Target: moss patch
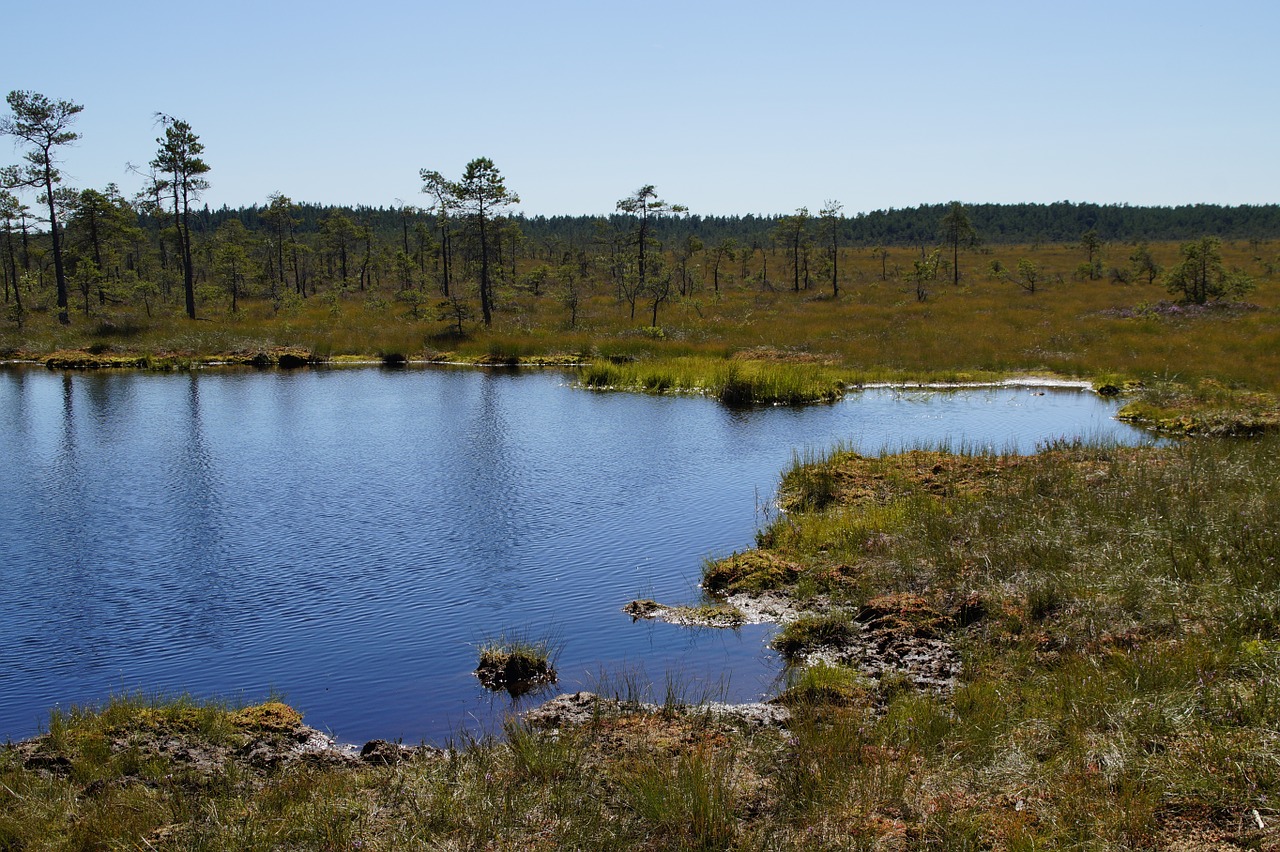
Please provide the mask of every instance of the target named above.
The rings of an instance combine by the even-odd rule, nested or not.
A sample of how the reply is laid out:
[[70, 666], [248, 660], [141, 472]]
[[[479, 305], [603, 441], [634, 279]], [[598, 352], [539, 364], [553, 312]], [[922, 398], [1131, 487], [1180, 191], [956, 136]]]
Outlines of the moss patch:
[[752, 550], [707, 563], [704, 567], [703, 585], [709, 592], [729, 594], [744, 592], [757, 592], [781, 587], [793, 582], [799, 574], [798, 566], [766, 551]]
[[276, 732], [290, 732], [302, 725], [302, 714], [282, 702], [272, 701], [258, 705], [244, 708], [231, 715], [231, 722], [237, 726], [252, 730]]
[[816, 648], [843, 648], [859, 633], [849, 613], [841, 610], [822, 614], [802, 617], [786, 625], [775, 637], [772, 643], [774, 648], [789, 659]]

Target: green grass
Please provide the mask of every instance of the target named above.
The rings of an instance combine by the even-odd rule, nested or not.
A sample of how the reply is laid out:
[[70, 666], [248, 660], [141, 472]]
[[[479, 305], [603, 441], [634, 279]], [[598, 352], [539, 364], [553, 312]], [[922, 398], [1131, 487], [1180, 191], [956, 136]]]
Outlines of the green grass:
[[787, 624], [773, 639], [772, 646], [788, 658], [794, 658], [810, 650], [823, 646], [842, 647], [850, 641], [856, 632], [850, 613], [837, 610], [826, 614], [810, 616], [803, 616]]
[[716, 398], [728, 404], [772, 403], [793, 404], [833, 401], [843, 393], [844, 384], [838, 371], [812, 365], [705, 358], [681, 357], [654, 361], [620, 363], [598, 359], [579, 371], [582, 386], [594, 389], [638, 390], [655, 393], [672, 392], [698, 393]]
[[798, 706], [809, 708], [830, 705], [853, 705], [868, 698], [870, 680], [858, 670], [847, 666], [819, 663], [812, 666], [789, 667], [785, 673], [785, 687], [778, 697], [779, 701], [789, 706]]

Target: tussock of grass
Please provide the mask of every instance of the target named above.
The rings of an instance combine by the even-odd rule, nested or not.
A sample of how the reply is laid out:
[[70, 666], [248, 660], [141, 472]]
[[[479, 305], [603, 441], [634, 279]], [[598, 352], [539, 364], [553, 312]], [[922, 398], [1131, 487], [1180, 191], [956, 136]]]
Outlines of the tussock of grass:
[[857, 630], [849, 613], [838, 610], [820, 615], [804, 616], [789, 623], [775, 636], [772, 642], [774, 648], [788, 658], [794, 658], [816, 648], [829, 647], [841, 648], [856, 635]]
[[741, 592], [755, 592], [786, 586], [798, 576], [798, 566], [765, 552], [753, 550], [734, 554], [719, 560], [709, 561], [704, 565], [702, 584], [708, 592], [730, 594]]
[[815, 665], [789, 668], [786, 674], [786, 687], [776, 700], [789, 706], [809, 707], [854, 705], [866, 699], [870, 685], [867, 678], [855, 669], [845, 666], [819, 663]]
[[476, 673], [485, 688], [496, 690], [501, 689], [517, 694], [527, 692], [539, 685], [555, 682], [557, 676], [553, 663], [554, 648], [552, 640], [547, 637], [532, 638], [523, 634], [503, 634], [482, 644], [479, 650]]

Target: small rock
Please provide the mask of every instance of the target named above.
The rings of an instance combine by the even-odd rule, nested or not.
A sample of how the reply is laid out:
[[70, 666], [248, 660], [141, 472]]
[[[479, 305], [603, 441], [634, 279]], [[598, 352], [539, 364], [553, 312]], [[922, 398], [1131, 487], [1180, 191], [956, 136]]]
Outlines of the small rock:
[[631, 601], [623, 607], [623, 611], [629, 615], [634, 619], [648, 619], [652, 618], [665, 607], [651, 599], [640, 599]]
[[380, 766], [393, 765], [409, 759], [413, 756], [416, 751], [412, 748], [380, 739], [367, 742], [360, 750], [360, 760], [368, 764]]

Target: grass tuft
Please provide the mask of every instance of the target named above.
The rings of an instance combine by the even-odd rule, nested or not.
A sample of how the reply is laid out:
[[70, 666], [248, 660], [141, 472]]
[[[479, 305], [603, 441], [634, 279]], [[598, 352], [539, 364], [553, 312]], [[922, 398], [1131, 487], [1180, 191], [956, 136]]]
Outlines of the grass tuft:
[[541, 685], [556, 682], [557, 676], [552, 659], [555, 652], [554, 642], [548, 637], [532, 637], [520, 633], [504, 634], [482, 643], [479, 649], [478, 662], [475, 672], [483, 685], [490, 690], [505, 690], [514, 695], [524, 694]]
[[858, 632], [849, 613], [838, 610], [818, 615], [803, 616], [785, 625], [773, 639], [773, 647], [788, 658], [794, 658], [817, 648], [839, 648], [845, 646]]

